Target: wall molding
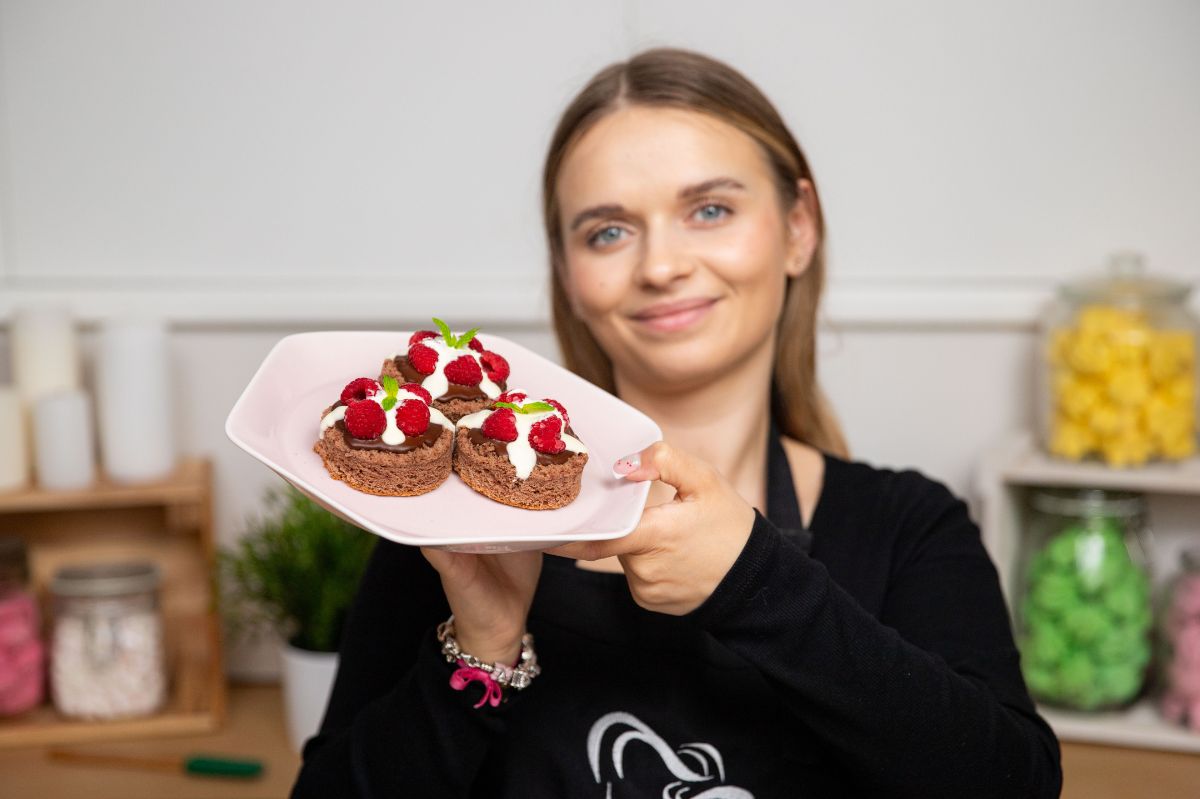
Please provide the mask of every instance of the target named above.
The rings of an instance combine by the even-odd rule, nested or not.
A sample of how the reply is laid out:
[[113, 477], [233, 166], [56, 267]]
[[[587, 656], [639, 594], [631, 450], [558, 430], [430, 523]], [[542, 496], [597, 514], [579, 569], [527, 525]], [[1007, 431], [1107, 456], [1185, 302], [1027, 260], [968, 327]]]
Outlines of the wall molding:
[[[549, 323], [548, 289], [539, 282], [526, 280], [450, 277], [374, 283], [366, 293], [353, 281], [307, 281], [281, 285], [278, 280], [250, 278], [236, 282], [207, 280], [135, 281], [105, 281], [97, 285], [7, 278], [0, 271], [0, 320], [7, 320], [15, 309], [25, 305], [54, 304], [67, 306], [86, 325], [115, 316], [143, 315], [160, 316], [175, 324], [190, 327], [219, 327], [313, 325], [358, 328], [422, 321], [432, 313], [494, 326], [540, 327]], [[840, 327], [991, 329], [1034, 329], [1044, 306], [1054, 295], [1058, 279], [1030, 277], [965, 279], [928, 275], [902, 277], [851, 275], [830, 278], [822, 309], [823, 322]], [[1200, 297], [1192, 296], [1192, 309], [1200, 315]]]

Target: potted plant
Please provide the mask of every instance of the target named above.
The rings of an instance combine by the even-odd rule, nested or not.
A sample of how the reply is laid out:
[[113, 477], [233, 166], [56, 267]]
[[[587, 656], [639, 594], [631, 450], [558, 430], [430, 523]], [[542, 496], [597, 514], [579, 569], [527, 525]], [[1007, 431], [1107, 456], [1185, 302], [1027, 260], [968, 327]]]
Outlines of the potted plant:
[[282, 681], [289, 737], [297, 751], [317, 730], [332, 687], [342, 628], [376, 538], [327, 511], [292, 486], [269, 489], [265, 497], [266, 513], [250, 521], [247, 531], [233, 547], [223, 548], [219, 556], [221, 592], [225, 616], [236, 635], [268, 627], [276, 631], [281, 642]]

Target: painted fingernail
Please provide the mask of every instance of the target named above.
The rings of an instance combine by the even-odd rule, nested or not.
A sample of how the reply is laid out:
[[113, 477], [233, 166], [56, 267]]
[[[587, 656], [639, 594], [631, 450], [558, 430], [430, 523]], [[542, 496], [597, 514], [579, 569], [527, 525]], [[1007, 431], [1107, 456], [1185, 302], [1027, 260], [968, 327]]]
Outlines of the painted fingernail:
[[640, 466], [640, 453], [634, 453], [634, 454], [623, 457], [616, 462], [613, 467], [613, 473], [615, 477], [623, 477], [637, 470]]

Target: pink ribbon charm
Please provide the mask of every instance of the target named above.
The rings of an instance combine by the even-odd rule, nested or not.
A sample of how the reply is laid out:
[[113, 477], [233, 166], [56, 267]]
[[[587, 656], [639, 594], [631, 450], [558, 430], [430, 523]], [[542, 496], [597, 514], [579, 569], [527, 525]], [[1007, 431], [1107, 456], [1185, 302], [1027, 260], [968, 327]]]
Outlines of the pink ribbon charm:
[[467, 666], [460, 658], [457, 662], [460, 667], [450, 676], [450, 686], [456, 690], [464, 690], [470, 682], [479, 681], [483, 683], [485, 688], [485, 693], [478, 703], [473, 706], [478, 709], [486, 702], [495, 707], [499, 705], [502, 697], [502, 691], [501, 687], [488, 672], [481, 669]]

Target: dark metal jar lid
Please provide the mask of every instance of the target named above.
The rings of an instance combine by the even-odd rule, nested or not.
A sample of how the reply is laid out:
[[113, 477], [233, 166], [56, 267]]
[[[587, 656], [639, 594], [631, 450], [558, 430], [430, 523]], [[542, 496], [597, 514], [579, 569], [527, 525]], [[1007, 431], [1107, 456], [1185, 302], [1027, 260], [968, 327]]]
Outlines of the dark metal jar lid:
[[59, 596], [74, 597], [106, 597], [150, 592], [157, 589], [161, 581], [161, 574], [157, 565], [147, 561], [137, 561], [63, 567], [56, 572], [50, 586], [53, 593]]

